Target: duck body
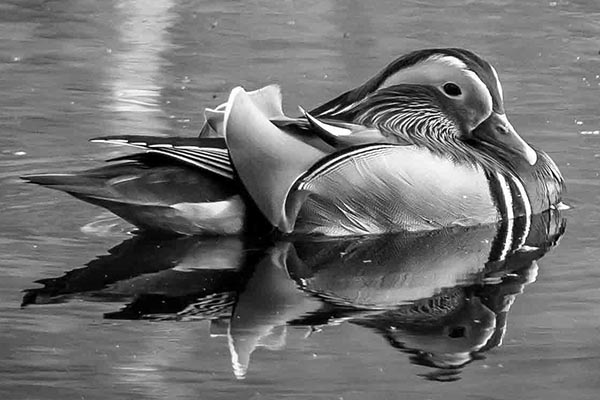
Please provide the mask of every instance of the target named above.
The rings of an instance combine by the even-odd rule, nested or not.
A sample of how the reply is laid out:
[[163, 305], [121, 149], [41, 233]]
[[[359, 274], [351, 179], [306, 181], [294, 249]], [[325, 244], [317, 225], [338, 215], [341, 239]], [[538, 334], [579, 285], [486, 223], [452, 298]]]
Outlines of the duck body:
[[[341, 236], [434, 230], [446, 227], [480, 225], [539, 213], [559, 203], [564, 184], [560, 173], [550, 158], [540, 150], [531, 150], [525, 159], [497, 140], [478, 141], [478, 128], [494, 111], [494, 96], [480, 94], [479, 80], [468, 76], [465, 82], [458, 80], [465, 95], [455, 96], [457, 92], [419, 84], [392, 84], [372, 89], [357, 88], [360, 97], [343, 95], [299, 118], [289, 118], [282, 112], [279, 88], [270, 86], [251, 93], [239, 88], [233, 90], [227, 103], [207, 112], [207, 124], [199, 138], [160, 138], [133, 136], [105, 137], [93, 141], [138, 147], [146, 152], [114, 160], [109, 166], [79, 173], [41, 175], [25, 177], [29, 181], [64, 191], [80, 199], [106, 208], [143, 230], [175, 234], [239, 234], [254, 230], [275, 230], [285, 234]], [[449, 60], [434, 58], [435, 63], [447, 64]], [[468, 78], [475, 82], [471, 97]]]

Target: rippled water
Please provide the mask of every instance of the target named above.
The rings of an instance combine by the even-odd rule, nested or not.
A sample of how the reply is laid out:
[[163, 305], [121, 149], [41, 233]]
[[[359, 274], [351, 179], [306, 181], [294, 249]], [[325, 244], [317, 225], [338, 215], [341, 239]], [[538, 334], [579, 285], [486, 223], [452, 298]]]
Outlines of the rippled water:
[[[454, 1], [440, 2], [276, 1], [230, 2], [208, 1], [51, 1], [16, 0], [0, 2], [0, 193], [2, 202], [0, 244], [0, 397], [9, 399], [128, 398], [391, 398], [597, 399], [600, 362], [599, 175], [600, 169], [600, 4], [596, 1]], [[490, 60], [501, 74], [510, 121], [527, 140], [549, 152], [567, 178], [570, 211], [540, 223], [539, 253], [522, 254], [502, 265], [481, 263], [485, 248], [472, 245], [471, 232], [456, 232], [446, 237], [398, 238], [391, 252], [375, 242], [357, 244], [256, 244], [232, 239], [212, 240], [135, 238], [128, 234], [129, 226], [101, 210], [57, 192], [20, 182], [20, 174], [89, 168], [121, 151], [86, 142], [91, 137], [113, 134], [195, 135], [203, 122], [202, 107], [221, 103], [235, 84], [253, 89], [275, 81], [282, 85], [286, 108], [316, 105], [367, 79], [399, 54], [421, 47], [466, 46]], [[411, 239], [441, 251], [457, 241], [471, 257], [441, 253], [448, 266], [414, 256]], [[567, 230], [556, 249], [552, 248], [562, 232], [562, 216], [567, 218]]]

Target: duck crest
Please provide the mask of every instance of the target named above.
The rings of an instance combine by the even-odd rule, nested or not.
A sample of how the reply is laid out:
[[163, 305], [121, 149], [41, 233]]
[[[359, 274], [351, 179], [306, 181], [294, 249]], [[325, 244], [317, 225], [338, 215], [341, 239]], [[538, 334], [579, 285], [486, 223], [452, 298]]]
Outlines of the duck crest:
[[494, 112], [504, 113], [501, 88], [497, 73], [490, 64], [474, 53], [466, 49], [454, 48], [432, 48], [417, 50], [403, 55], [394, 60], [385, 68], [362, 85], [352, 90], [348, 91], [312, 110], [310, 114], [321, 117], [332, 116], [344, 111], [347, 106], [359, 102], [370, 94], [387, 85], [395, 75], [411, 68], [419, 68], [428, 62], [437, 60], [447, 63], [451, 63], [474, 72], [482, 81], [489, 91], [492, 98]]

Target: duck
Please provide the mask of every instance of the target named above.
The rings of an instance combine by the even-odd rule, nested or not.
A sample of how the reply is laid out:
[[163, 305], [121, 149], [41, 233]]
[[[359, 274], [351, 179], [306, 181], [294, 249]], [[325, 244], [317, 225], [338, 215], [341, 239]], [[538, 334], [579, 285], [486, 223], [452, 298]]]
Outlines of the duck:
[[308, 111], [300, 107], [301, 117], [289, 117], [283, 112], [280, 88], [274, 84], [251, 92], [236, 86], [225, 103], [205, 110], [206, 122], [198, 137], [111, 136], [91, 139], [95, 142], [138, 148], [144, 152], [112, 159], [108, 165], [81, 172], [24, 176], [26, 181], [62, 191], [87, 202], [107, 209], [146, 232], [181, 235], [231, 235], [262, 232], [290, 235], [320, 235], [336, 237], [434, 230], [458, 226], [473, 226], [528, 217], [560, 205], [565, 183], [557, 166], [547, 154], [523, 141], [505, 115], [502, 87], [494, 66], [465, 48], [420, 49], [399, 57], [362, 85]]

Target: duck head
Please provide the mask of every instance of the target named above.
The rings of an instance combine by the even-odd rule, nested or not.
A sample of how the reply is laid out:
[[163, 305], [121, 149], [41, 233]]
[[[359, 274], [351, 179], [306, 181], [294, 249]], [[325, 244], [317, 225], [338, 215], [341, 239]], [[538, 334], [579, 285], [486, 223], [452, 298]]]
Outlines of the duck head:
[[507, 118], [504, 109], [502, 87], [496, 71], [492, 65], [468, 50], [449, 48], [447, 49], [428, 49], [411, 52], [397, 59], [363, 85], [337, 98], [310, 112], [319, 117], [335, 117], [346, 112], [371, 94], [381, 90], [403, 84], [425, 85], [435, 88], [439, 93], [446, 112], [459, 126], [461, 133], [460, 138], [488, 152], [517, 155], [524, 158], [531, 166], [537, 162], [537, 154], [518, 134]]

